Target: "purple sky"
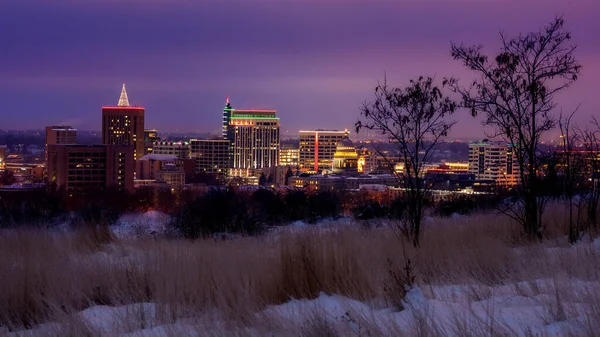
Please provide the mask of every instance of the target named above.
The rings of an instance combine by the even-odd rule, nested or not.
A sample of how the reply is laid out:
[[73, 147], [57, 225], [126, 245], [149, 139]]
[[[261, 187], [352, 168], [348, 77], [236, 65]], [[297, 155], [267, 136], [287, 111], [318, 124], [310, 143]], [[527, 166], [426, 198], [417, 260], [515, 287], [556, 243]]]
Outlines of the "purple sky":
[[[579, 123], [585, 125], [591, 114], [596, 113], [600, 73], [600, 45], [597, 35], [600, 31], [600, 0], [531, 0], [523, 1], [477, 0], [161, 0], [0, 0], [0, 74], [1, 128], [41, 128], [46, 125], [64, 123], [83, 129], [100, 130], [101, 106], [117, 104], [121, 82], [126, 82], [131, 104], [146, 106], [146, 126], [164, 131], [219, 131], [225, 96], [229, 95], [235, 108], [273, 108], [278, 110], [283, 132], [295, 135], [300, 128], [351, 128], [358, 117], [358, 105], [372, 96], [374, 87], [386, 71], [389, 83], [401, 85], [417, 75], [453, 76], [468, 79], [469, 74], [449, 55], [450, 42], [483, 43], [494, 52], [498, 45], [498, 32], [503, 29], [509, 34], [536, 29], [562, 13], [578, 45], [577, 56], [583, 66], [583, 76], [559, 101], [566, 110], [581, 104]], [[460, 112], [452, 118], [459, 121], [451, 135], [463, 137], [477, 137], [483, 134], [479, 120], [474, 120], [465, 112]]]

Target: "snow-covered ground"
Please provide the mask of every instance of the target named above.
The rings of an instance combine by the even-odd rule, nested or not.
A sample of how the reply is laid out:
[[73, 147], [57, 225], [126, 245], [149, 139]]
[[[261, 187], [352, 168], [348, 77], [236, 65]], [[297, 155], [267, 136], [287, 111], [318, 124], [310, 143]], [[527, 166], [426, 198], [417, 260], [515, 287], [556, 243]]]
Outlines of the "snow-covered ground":
[[173, 230], [169, 225], [171, 219], [170, 215], [157, 211], [150, 211], [145, 213], [132, 213], [123, 215], [117, 220], [115, 224], [110, 227], [111, 231], [119, 238], [134, 238], [158, 236], [162, 236], [171, 234]]
[[[152, 303], [141, 303], [117, 307], [95, 306], [82, 311], [58, 323], [44, 324], [29, 330], [17, 332], [5, 332], [9, 336], [60, 335], [68, 331], [77, 333], [83, 331], [102, 336], [205, 336], [232, 335], [267, 336], [310, 335], [308, 331], [328, 331], [340, 336], [392, 336], [403, 335], [482, 336], [499, 335], [522, 336], [592, 336], [597, 326], [596, 322], [589, 322], [590, 310], [599, 310], [593, 304], [580, 298], [558, 298], [555, 280], [539, 280], [533, 283], [512, 284], [476, 290], [468, 285], [429, 287], [425, 291], [414, 287], [407, 295], [404, 311], [376, 307], [341, 296], [324, 294], [313, 300], [294, 300], [278, 306], [271, 306], [256, 314], [255, 323], [242, 328], [208, 314], [202, 317], [184, 317], [168, 322], [168, 310]], [[583, 295], [600, 286], [599, 282], [578, 282], [569, 286], [577, 289]], [[524, 291], [518, 296], [514, 291], [519, 287], [523, 289], [537, 289], [535, 294]], [[485, 298], [474, 301], [472, 291], [481, 291]]]
[[[531, 280], [525, 277], [519, 282], [504, 282], [497, 284], [466, 283], [460, 284], [431, 284], [421, 283], [409, 290], [401, 311], [385, 305], [383, 300], [360, 301], [339, 295], [322, 293], [316, 299], [295, 299], [283, 304], [268, 306], [251, 314], [244, 319], [208, 308], [202, 312], [188, 311], [180, 307], [173, 311], [166, 306], [155, 303], [139, 303], [113, 307], [101, 305], [93, 306], [69, 316], [57, 317], [55, 321], [19, 331], [9, 331], [0, 327], [0, 336], [61, 336], [65, 335], [114, 336], [320, 336], [556, 336], [600, 336], [600, 281], [593, 272], [586, 280], [566, 275]], [[110, 229], [120, 238], [139, 238], [169, 235], [169, 216], [159, 212], [149, 212], [144, 214], [130, 214], [122, 216]], [[149, 252], [111, 243], [103, 249], [78, 262], [130, 266], [142, 261]], [[566, 255], [573, 257], [600, 254], [600, 238], [593, 241], [585, 240], [573, 246], [550, 243], [542, 248], [548, 259], [559, 260]], [[322, 222], [317, 226], [327, 231], [342, 226], [357, 225], [349, 219]], [[294, 234], [312, 226], [297, 221], [286, 228]], [[530, 248], [511, 248], [522, 253]], [[283, 229], [276, 229], [274, 237]], [[567, 263], [578, 263], [575, 259]]]
[[[177, 235], [176, 229], [172, 228], [170, 225], [172, 218], [170, 215], [157, 211], [149, 211], [145, 213], [130, 213], [122, 215], [110, 228], [114, 235], [120, 239], [130, 239]], [[351, 218], [343, 217], [338, 219], [330, 218], [325, 218], [320, 220], [314, 224], [309, 224], [301, 220], [295, 221], [290, 223], [286, 226], [278, 226], [271, 228], [270, 233], [289, 232], [301, 232], [308, 228], [313, 228], [317, 227], [323, 229], [338, 229], [342, 226], [351, 226], [356, 225], [356, 221]], [[236, 234], [226, 233], [217, 233], [213, 235], [215, 239], [230, 239], [236, 237]], [[68, 225], [60, 227], [63, 231], [67, 231]]]
[[[322, 293], [315, 299], [296, 299], [280, 305], [269, 306], [253, 314], [242, 323], [213, 311], [197, 313], [180, 308], [174, 313], [167, 307], [152, 303], [140, 303], [114, 307], [100, 305], [88, 308], [71, 316], [61, 318], [55, 323], [43, 324], [28, 330], [8, 332], [0, 327], [0, 335], [15, 336], [80, 335], [84, 333], [93, 336], [267, 336], [321, 336], [324, 330], [334, 336], [424, 336], [597, 336], [600, 332], [600, 290], [600, 280], [567, 279], [563, 278], [549, 278], [493, 285], [469, 284], [428, 285], [421, 284], [410, 289], [405, 299], [403, 310], [386, 307], [383, 301], [375, 299], [371, 302], [363, 302], [342, 296]], [[569, 249], [582, 253], [600, 251], [600, 242], [597, 238], [594, 242], [582, 243], [566, 248], [552, 248], [549, 253], [558, 257]], [[112, 254], [115, 260], [122, 259], [123, 252], [116, 248], [103, 253], [98, 258], [109, 259]]]

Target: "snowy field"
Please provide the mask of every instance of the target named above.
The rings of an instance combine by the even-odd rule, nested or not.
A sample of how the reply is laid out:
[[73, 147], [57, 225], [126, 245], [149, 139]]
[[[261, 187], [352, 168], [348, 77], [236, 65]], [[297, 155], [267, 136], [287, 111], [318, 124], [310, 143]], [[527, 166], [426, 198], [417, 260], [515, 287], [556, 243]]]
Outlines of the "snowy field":
[[[25, 280], [49, 298], [43, 309], [49, 312], [45, 321], [27, 326], [0, 326], [0, 335], [15, 336], [376, 336], [600, 336], [600, 240], [587, 236], [577, 244], [568, 246], [562, 236], [537, 244], [506, 244], [507, 231], [497, 221], [466, 218], [427, 221], [435, 223], [419, 251], [409, 250], [408, 254], [414, 263], [415, 282], [399, 306], [391, 303], [387, 289], [391, 289], [386, 260], [397, 256], [396, 262], [403, 261], [396, 238], [384, 229], [366, 229], [347, 220], [338, 221], [339, 231], [331, 221], [316, 227], [298, 223], [259, 238], [236, 238], [226, 241], [206, 240], [193, 243], [161, 238], [169, 234], [167, 215], [155, 212], [124, 216], [110, 229], [118, 239], [95, 250], [70, 249], [39, 262], [23, 257], [22, 263], [35, 264], [47, 286], [15, 276], [15, 282], [0, 285], [0, 299], [5, 321], [8, 307], [20, 298], [8, 296], [6, 292], [32, 291], [17, 283]], [[28, 240], [29, 234], [0, 235], [0, 250], [4, 258], [0, 265], [5, 276], [10, 271], [30, 277], [38, 272], [14, 262], [10, 267], [7, 243], [13, 235], [24, 253], [31, 258], [43, 253], [21, 245]], [[71, 289], [71, 297], [81, 296], [87, 301], [81, 310], [61, 310], [60, 290]], [[101, 303], [105, 297], [84, 295], [89, 289], [78, 286], [89, 281], [107, 289], [107, 304]], [[53, 284], [63, 279], [50, 269], [62, 267], [73, 279], [69, 285]], [[151, 288], [150, 295], [125, 297], [143, 287]], [[69, 238], [46, 246], [72, 244], [81, 239]], [[106, 277], [106, 284], [93, 278]], [[279, 296], [284, 289], [287, 300]], [[59, 260], [65, 265], [52, 265]]]
[[[557, 284], [555, 280], [539, 280], [533, 283], [525, 282], [495, 287], [476, 287], [465, 285], [430, 287], [424, 292], [417, 286], [408, 293], [405, 310], [399, 311], [388, 308], [375, 308], [365, 303], [342, 296], [322, 294], [314, 300], [293, 300], [287, 303], [270, 307], [256, 314], [253, 324], [241, 328], [219, 316], [179, 317], [167, 323], [168, 309], [152, 303], [140, 303], [114, 307], [108, 306], [93, 306], [57, 323], [42, 324], [32, 329], [13, 332], [3, 331], [8, 336], [58, 336], [70, 331], [100, 336], [210, 336], [235, 335], [260, 336], [320, 335], [349, 336], [527, 336], [595, 336], [599, 334], [597, 318], [600, 310], [597, 294], [600, 284], [596, 282], [579, 282], [572, 284]], [[559, 293], [569, 293], [575, 296], [561, 299]], [[473, 300], [473, 296], [482, 296], [481, 300]], [[571, 287], [568, 292], [560, 287]]]
[[128, 238], [141, 238], [157, 236], [165, 236], [172, 233], [168, 225], [171, 220], [171, 216], [158, 211], [150, 211], [142, 214], [125, 214], [118, 219], [115, 224], [111, 226], [111, 230], [117, 238], [123, 239]]

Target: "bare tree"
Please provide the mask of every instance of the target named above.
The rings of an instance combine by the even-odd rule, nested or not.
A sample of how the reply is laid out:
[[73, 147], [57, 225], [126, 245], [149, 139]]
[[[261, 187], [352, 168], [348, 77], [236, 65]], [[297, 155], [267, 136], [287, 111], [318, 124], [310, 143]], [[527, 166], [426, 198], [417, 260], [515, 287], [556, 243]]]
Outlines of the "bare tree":
[[542, 226], [541, 215], [545, 204], [539, 197], [539, 146], [541, 135], [556, 126], [557, 120], [554, 113], [556, 107], [555, 96], [576, 81], [582, 67], [574, 57], [576, 46], [569, 44], [572, 35], [563, 29], [564, 21], [559, 17], [539, 31], [507, 38], [504, 34], [500, 34], [502, 46], [499, 54], [492, 61], [483, 53], [481, 45], [475, 46], [452, 45], [452, 56], [478, 75], [469, 87], [459, 86], [456, 80], [448, 80], [449, 85], [462, 96], [462, 105], [470, 110], [473, 116], [483, 113], [486, 117], [484, 124], [491, 127], [495, 131], [492, 137], [499, 136], [514, 146], [519, 167], [521, 181], [519, 202], [506, 213], [519, 222], [530, 239], [542, 239]]
[[577, 131], [575, 133], [575, 128], [572, 124], [572, 118], [577, 110], [566, 116], [559, 116], [558, 123], [561, 134], [561, 141], [557, 155], [561, 176], [561, 196], [567, 209], [568, 236], [569, 242], [574, 243], [579, 240], [583, 228], [580, 223], [581, 199], [575, 200], [581, 190], [582, 183], [582, 179], [585, 175], [585, 164], [581, 155], [575, 152], [575, 145], [580, 142]]
[[584, 158], [587, 168], [588, 179], [586, 183], [586, 192], [582, 196], [585, 206], [587, 214], [587, 226], [597, 227], [597, 219], [598, 207], [600, 200], [600, 188], [599, 184], [600, 180], [600, 161], [599, 157], [600, 153], [600, 124], [596, 118], [592, 117], [591, 127], [584, 129], [577, 128], [576, 131], [585, 151]]
[[375, 88], [375, 99], [364, 104], [361, 109], [362, 119], [356, 123], [357, 133], [363, 128], [377, 131], [390, 138], [397, 144], [400, 155], [400, 161], [405, 165], [400, 181], [406, 189], [406, 199], [407, 205], [402, 230], [415, 246], [419, 246], [419, 236], [428, 194], [428, 190], [420, 176], [423, 169], [423, 163], [429, 159], [436, 144], [447, 135], [448, 131], [454, 123], [446, 121], [444, 117], [454, 112], [456, 108], [456, 103], [446, 96], [442, 92], [433, 82], [431, 77], [420, 77], [416, 80], [411, 80], [406, 88], [389, 87], [386, 80]]

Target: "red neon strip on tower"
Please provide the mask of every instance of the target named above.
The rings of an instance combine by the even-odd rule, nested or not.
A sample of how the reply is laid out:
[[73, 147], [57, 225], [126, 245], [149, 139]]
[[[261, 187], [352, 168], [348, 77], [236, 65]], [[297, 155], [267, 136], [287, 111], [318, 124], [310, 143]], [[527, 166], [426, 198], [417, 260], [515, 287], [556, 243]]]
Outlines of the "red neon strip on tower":
[[128, 106], [130, 107], [124, 106], [103, 106], [102, 109], [105, 110], [143, 110], [146, 108], [142, 107], [134, 107]]
[[318, 165], [319, 167], [318, 158], [318, 132], [315, 132], [315, 147], [314, 164], [314, 168], [315, 172], [318, 172]]

